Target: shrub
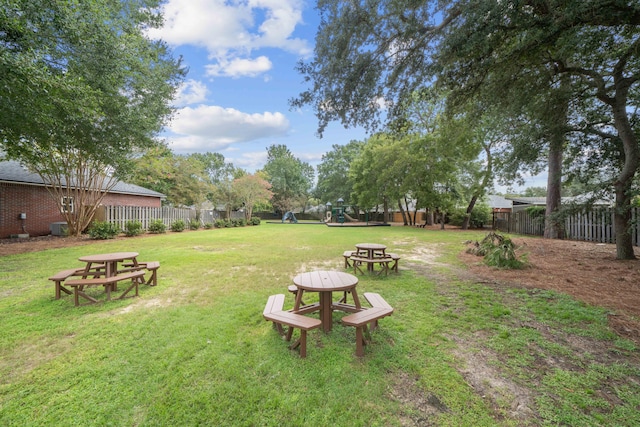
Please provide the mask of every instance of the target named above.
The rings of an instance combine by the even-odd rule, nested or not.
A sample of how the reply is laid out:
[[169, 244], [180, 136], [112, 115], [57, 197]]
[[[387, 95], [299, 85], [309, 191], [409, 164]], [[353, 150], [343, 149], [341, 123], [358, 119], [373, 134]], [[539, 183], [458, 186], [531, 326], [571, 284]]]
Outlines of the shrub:
[[197, 220], [191, 220], [188, 225], [190, 230], [198, 230], [200, 227], [200, 222]]
[[135, 221], [127, 221], [125, 224], [124, 231], [125, 235], [129, 237], [133, 237], [142, 234], [144, 230], [143, 229], [141, 221], [137, 221], [133, 220]]
[[88, 231], [89, 236], [93, 239], [100, 240], [112, 239], [116, 237], [121, 231], [113, 224], [109, 222], [105, 221], [94, 221], [90, 227]]
[[[491, 210], [488, 205], [484, 204], [479, 204], [474, 207], [471, 213], [469, 224], [469, 228], [483, 228], [485, 224], [489, 223], [491, 219]], [[457, 226], [461, 226], [466, 215], [466, 208], [459, 208], [450, 214], [450, 224]]]
[[150, 222], [148, 229], [149, 233], [158, 234], [165, 233], [166, 231], [166, 226], [161, 219], [157, 219]]
[[479, 244], [477, 241], [473, 243], [473, 247], [466, 251], [484, 257], [484, 261], [487, 265], [499, 268], [508, 269], [520, 269], [526, 266], [526, 255], [521, 255], [519, 260], [516, 251], [517, 247], [510, 239], [494, 232], [490, 232]]
[[204, 224], [204, 227], [207, 231], [208, 230], [214, 227], [214, 225], [215, 224], [211, 223], [208, 222]]
[[261, 223], [261, 219], [259, 217], [255, 217], [255, 216], [250, 218], [250, 225], [260, 225]]
[[224, 228], [225, 226], [225, 220], [223, 219], [219, 219], [215, 220], [214, 226], [217, 228]]
[[171, 225], [171, 231], [176, 232], [182, 232], [186, 228], [186, 224], [184, 220], [179, 219], [179, 220], [174, 221]]

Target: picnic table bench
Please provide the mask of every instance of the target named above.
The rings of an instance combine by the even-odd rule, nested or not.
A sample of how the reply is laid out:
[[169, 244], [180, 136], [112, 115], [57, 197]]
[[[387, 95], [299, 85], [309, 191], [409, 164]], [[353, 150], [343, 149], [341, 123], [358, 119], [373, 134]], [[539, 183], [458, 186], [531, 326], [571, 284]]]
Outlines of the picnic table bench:
[[364, 356], [364, 347], [368, 341], [366, 337], [368, 333], [367, 328], [368, 323], [372, 325], [371, 330], [377, 328], [377, 321], [382, 318], [391, 315], [394, 310], [379, 294], [373, 293], [365, 293], [365, 297], [373, 307], [346, 316], [341, 319], [344, 325], [356, 327], [356, 355], [360, 357]]
[[362, 264], [367, 264], [367, 271], [373, 271], [373, 264], [379, 264], [382, 268], [375, 274], [379, 275], [383, 273], [386, 275], [389, 269], [389, 264], [392, 260], [391, 257], [368, 258], [368, 257], [354, 255], [350, 257], [354, 270], [354, 274], [357, 274], [358, 270], [362, 275], [364, 272], [361, 268]]
[[345, 251], [344, 250], [343, 254], [345, 265], [345, 269], [350, 267], [352, 266], [350, 262], [351, 255], [352, 256], [356, 255], [359, 253], [357, 251], [349, 250]]
[[146, 285], [153, 286], [157, 286], [157, 271], [160, 266], [160, 261], [139, 261], [136, 265], [132, 263], [127, 263], [123, 264], [121, 269], [117, 273], [122, 273], [134, 271], [138, 271], [144, 269], [151, 272], [149, 279], [144, 282]]
[[69, 295], [73, 292], [63, 286], [63, 282], [67, 279], [74, 276], [81, 276], [85, 278], [89, 276], [98, 277], [105, 274], [103, 267], [97, 266], [88, 272], [84, 267], [63, 270], [48, 278], [50, 280], [54, 282], [55, 288], [55, 300], [60, 299], [61, 295], [61, 291]]
[[111, 300], [111, 290], [118, 282], [126, 280], [131, 280], [131, 284], [117, 299], [122, 299], [133, 289], [135, 289], [135, 296], [138, 296], [138, 286], [144, 275], [144, 271], [134, 271], [128, 273], [107, 277], [106, 276], [102, 277], [84, 278], [68, 280], [64, 282], [64, 285], [74, 288], [74, 305], [79, 307], [79, 297], [83, 297], [92, 303], [97, 303], [97, 300], [84, 292], [84, 287], [97, 286], [104, 286], [107, 296], [107, 300]]
[[305, 359], [306, 355], [307, 331], [317, 328], [321, 325], [321, 320], [308, 317], [288, 311], [283, 310], [285, 296], [283, 293], [269, 296], [267, 303], [263, 312], [263, 316], [265, 320], [272, 321], [275, 327], [281, 335], [285, 335], [282, 326], [283, 324], [289, 327], [286, 336], [287, 342], [291, 340], [293, 329], [296, 328], [300, 330], [300, 338], [290, 345], [290, 349], [300, 348], [300, 357]]
[[398, 265], [400, 258], [400, 256], [394, 253], [387, 253], [386, 256], [391, 258], [391, 262], [393, 262], [394, 263], [390, 265], [389, 264], [388, 269], [397, 273], [398, 273]]

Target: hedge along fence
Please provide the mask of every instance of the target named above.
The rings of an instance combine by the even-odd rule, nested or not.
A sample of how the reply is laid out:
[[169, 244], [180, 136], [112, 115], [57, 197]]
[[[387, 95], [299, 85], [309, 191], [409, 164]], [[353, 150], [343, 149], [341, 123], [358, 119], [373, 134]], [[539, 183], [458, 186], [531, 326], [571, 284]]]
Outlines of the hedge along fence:
[[[614, 226], [614, 211], [610, 208], [603, 208], [585, 212], [580, 212], [569, 214], [564, 218], [564, 227], [566, 238], [573, 240], [588, 241], [599, 243], [615, 243], [616, 238]], [[505, 220], [494, 221], [494, 228], [504, 232], [529, 235], [544, 235], [544, 216], [538, 216], [532, 215], [525, 211], [506, 214], [501, 214], [502, 219], [506, 216]], [[632, 216], [632, 238], [634, 246], [640, 246], [640, 208], [633, 208], [631, 212]]]
[[[126, 222], [133, 221], [141, 221], [143, 230], [148, 230], [151, 222], [158, 220], [162, 220], [163, 224], [169, 227], [176, 221], [181, 220], [187, 223], [196, 220], [196, 210], [188, 208], [174, 208], [168, 207], [154, 208], [139, 206], [104, 206], [96, 212], [96, 220], [108, 222], [124, 230]], [[200, 213], [200, 221], [202, 224], [213, 223], [216, 219], [220, 218], [220, 212], [211, 210], [203, 209]]]

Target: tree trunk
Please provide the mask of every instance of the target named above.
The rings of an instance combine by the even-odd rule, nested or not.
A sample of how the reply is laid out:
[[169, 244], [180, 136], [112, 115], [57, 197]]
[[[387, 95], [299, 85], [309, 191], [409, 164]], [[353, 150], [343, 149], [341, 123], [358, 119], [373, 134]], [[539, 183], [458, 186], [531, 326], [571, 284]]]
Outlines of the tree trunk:
[[478, 197], [477, 195], [473, 195], [470, 201], [466, 210], [465, 216], [463, 220], [462, 227], [463, 230], [467, 230], [469, 227], [471, 213], [477, 201]]
[[571, 93], [569, 75], [560, 75], [560, 87], [555, 91], [549, 111], [549, 144], [547, 189], [546, 200], [544, 238], [555, 239], [560, 239], [564, 238], [564, 231], [562, 222], [558, 221], [557, 214], [561, 207], [562, 163], [565, 144], [565, 138], [567, 126], [569, 105]]
[[386, 196], [384, 197], [383, 198], [383, 208], [384, 212], [383, 215], [383, 223], [386, 224], [387, 224], [388, 212], [388, 200]]
[[545, 221], [544, 238], [555, 239], [560, 239], [564, 238], [563, 224], [554, 216], [559, 210], [561, 206], [561, 189], [562, 165], [564, 138], [562, 140], [558, 139], [551, 142], [549, 151], [548, 166], [547, 192], [546, 199]]
[[405, 205], [405, 210], [407, 214], [408, 224], [409, 225], [413, 225], [416, 223], [414, 222], [416, 221], [412, 220], [411, 213], [409, 207], [409, 203], [405, 195], [404, 199]]
[[478, 199], [484, 194], [486, 189], [493, 178], [492, 163], [492, 157], [491, 148], [494, 142], [493, 140], [488, 142], [483, 142], [483, 147], [486, 157], [486, 167], [481, 184], [477, 187], [468, 205], [462, 225], [462, 230], [467, 230], [469, 227], [471, 214]]
[[628, 194], [627, 186], [622, 185], [622, 183], [616, 183], [615, 188], [616, 198], [614, 212], [614, 228], [616, 235], [616, 258], [622, 260], [627, 260], [636, 259], [634, 252], [631, 228], [631, 199]]
[[405, 211], [403, 207], [400, 199], [398, 199], [398, 207], [402, 216], [404, 224], [404, 226], [406, 226], [408, 225], [407, 216]]
[[638, 168], [640, 151], [637, 140], [629, 121], [626, 108], [626, 101], [629, 87], [619, 80], [624, 80], [621, 75], [615, 75], [616, 85], [616, 94], [612, 104], [615, 127], [622, 142], [624, 154], [624, 164], [614, 184], [616, 196], [614, 218], [614, 226], [616, 233], [616, 247], [617, 259], [624, 260], [636, 259], [634, 252], [631, 230], [631, 188], [634, 177]]

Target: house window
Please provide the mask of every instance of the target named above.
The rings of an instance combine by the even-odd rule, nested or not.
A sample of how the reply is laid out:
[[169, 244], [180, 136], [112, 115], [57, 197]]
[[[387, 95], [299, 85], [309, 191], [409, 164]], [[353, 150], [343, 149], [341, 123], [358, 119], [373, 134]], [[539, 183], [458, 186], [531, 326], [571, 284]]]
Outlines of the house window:
[[62, 197], [61, 210], [64, 213], [73, 213], [74, 211], [74, 202], [73, 197], [69, 197], [65, 196], [66, 197]]

